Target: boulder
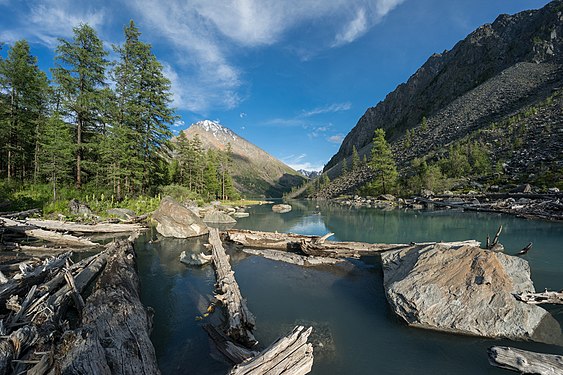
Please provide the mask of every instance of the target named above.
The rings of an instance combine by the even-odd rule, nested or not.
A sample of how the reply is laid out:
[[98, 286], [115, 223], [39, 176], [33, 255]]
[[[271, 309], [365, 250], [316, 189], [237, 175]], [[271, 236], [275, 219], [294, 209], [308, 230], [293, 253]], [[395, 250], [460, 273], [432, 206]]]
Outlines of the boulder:
[[208, 233], [208, 229], [204, 222], [193, 212], [169, 197], [166, 197], [161, 200], [159, 208], [153, 213], [153, 218], [157, 223], [156, 231], [165, 237], [186, 238], [200, 236]]
[[527, 184], [523, 184], [511, 190], [510, 189], [510, 193], [531, 193], [532, 191], [531, 185]]
[[203, 222], [207, 223], [218, 224], [233, 224], [237, 222], [235, 219], [224, 212], [216, 210], [214, 210], [206, 213], [205, 217], [203, 218]]
[[561, 343], [561, 329], [558, 323], [547, 311], [540, 307], [526, 304], [516, 300], [512, 294], [534, 290], [528, 263], [523, 259], [497, 252], [488, 251], [472, 246], [463, 246], [456, 249], [437, 244], [425, 247], [421, 246], [383, 253], [382, 258], [386, 296], [394, 312], [412, 326], [464, 334], [488, 337], [539, 341], [549, 343]]
[[390, 194], [382, 194], [377, 197], [377, 200], [393, 202], [396, 200], [396, 197]]
[[288, 204], [276, 204], [272, 206], [272, 211], [273, 211], [277, 213], [286, 213], [291, 211], [292, 210], [292, 206]]
[[135, 212], [129, 209], [123, 208], [111, 208], [113, 209], [109, 209], [106, 211], [108, 215], [116, 217], [120, 219], [128, 220], [133, 218], [137, 216], [136, 215]]
[[236, 212], [231, 215], [235, 218], [241, 218], [248, 217], [249, 215], [249, 213], [245, 212]]
[[69, 208], [72, 215], [77, 215], [85, 217], [89, 217], [93, 215], [93, 214], [90, 208], [85, 204], [76, 199], [73, 199], [69, 201]]

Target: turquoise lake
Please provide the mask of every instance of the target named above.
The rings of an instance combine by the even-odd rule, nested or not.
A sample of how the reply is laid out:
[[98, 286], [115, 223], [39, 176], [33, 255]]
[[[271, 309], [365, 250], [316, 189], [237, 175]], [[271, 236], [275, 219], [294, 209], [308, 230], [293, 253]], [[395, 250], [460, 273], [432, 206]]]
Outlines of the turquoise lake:
[[[306, 268], [265, 259], [229, 249], [233, 268], [242, 293], [256, 318], [255, 336], [263, 347], [290, 331], [297, 324], [310, 324], [317, 331], [311, 336], [316, 347], [312, 374], [507, 374], [511, 372], [489, 366], [487, 358], [487, 348], [494, 345], [509, 345], [525, 349], [563, 355], [563, 347], [529, 342], [515, 342], [454, 335], [407, 327], [389, 308], [384, 294], [381, 264], [377, 257], [354, 260], [341, 265]], [[270, 205], [248, 207], [249, 217], [239, 219], [236, 228], [318, 235], [336, 233], [330, 240], [397, 243], [475, 239], [484, 242], [488, 233], [493, 237], [500, 223], [504, 228], [500, 239], [509, 254], [514, 254], [532, 241], [533, 249], [524, 257], [530, 264], [536, 290], [559, 290], [563, 288], [563, 223], [527, 220], [505, 215], [444, 211], [384, 210], [342, 207], [328, 202], [292, 201], [293, 210], [285, 214], [272, 213]], [[197, 320], [208, 306], [214, 289], [215, 275], [210, 265], [199, 268], [187, 266], [179, 262], [180, 252], [202, 252], [206, 238], [183, 240], [158, 237], [153, 233], [148, 233], [136, 243], [141, 284], [141, 300], [155, 310], [152, 338], [162, 374], [225, 374], [230, 366], [213, 353], [212, 345], [202, 327], [209, 319]], [[548, 309], [563, 327], [563, 307], [548, 307]]]

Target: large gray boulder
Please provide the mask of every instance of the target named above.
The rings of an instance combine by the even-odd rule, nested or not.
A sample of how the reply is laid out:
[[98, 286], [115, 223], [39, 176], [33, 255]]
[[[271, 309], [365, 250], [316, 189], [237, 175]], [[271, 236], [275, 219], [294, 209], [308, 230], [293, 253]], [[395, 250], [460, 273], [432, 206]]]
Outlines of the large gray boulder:
[[153, 218], [157, 223], [156, 231], [165, 237], [186, 238], [200, 236], [208, 233], [208, 229], [204, 222], [193, 212], [169, 197], [165, 197], [161, 201], [159, 208], [153, 213]]
[[206, 213], [205, 217], [203, 218], [203, 222], [213, 224], [233, 224], [237, 223], [237, 221], [226, 213], [221, 211], [215, 210]]
[[425, 247], [414, 247], [382, 254], [384, 274], [384, 284], [387, 298], [394, 312], [406, 321], [409, 325], [449, 332], [487, 337], [529, 340], [551, 343], [561, 342], [561, 328], [555, 319], [543, 308], [518, 301], [514, 298], [513, 293], [534, 291], [528, 263], [523, 259], [501, 253], [484, 250], [474, 246], [465, 246], [456, 249], [437, 244]]

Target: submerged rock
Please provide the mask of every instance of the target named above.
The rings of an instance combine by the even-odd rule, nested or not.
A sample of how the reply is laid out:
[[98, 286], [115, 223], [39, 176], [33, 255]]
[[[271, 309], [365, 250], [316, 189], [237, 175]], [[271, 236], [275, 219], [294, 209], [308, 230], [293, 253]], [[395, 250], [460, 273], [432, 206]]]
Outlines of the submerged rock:
[[291, 211], [292, 210], [292, 206], [288, 204], [277, 204], [272, 206], [272, 211], [273, 211], [277, 213], [286, 213]]
[[248, 217], [250, 214], [246, 212], [236, 212], [231, 215], [235, 218], [241, 218]]
[[212, 211], [210, 211], [206, 213], [205, 217], [203, 218], [203, 222], [207, 223], [218, 224], [234, 224], [237, 222], [235, 219], [224, 212], [216, 210]]
[[165, 237], [186, 238], [200, 236], [208, 233], [208, 229], [204, 222], [193, 212], [169, 197], [165, 197], [161, 201], [159, 208], [153, 213], [153, 218], [157, 223], [156, 231]]
[[201, 253], [193, 253], [187, 254], [184, 250], [180, 255], [180, 262], [181, 262], [188, 265], [193, 265], [200, 266], [208, 263], [212, 261], [212, 256]]
[[556, 343], [561, 341], [561, 329], [558, 323], [547, 311], [540, 307], [526, 304], [516, 300], [512, 294], [534, 290], [528, 263], [520, 258], [469, 246], [454, 249], [437, 244], [432, 246], [411, 248], [384, 253], [382, 259], [384, 270], [384, 284], [387, 298], [393, 310], [410, 325], [444, 331], [495, 338], [504, 338]]

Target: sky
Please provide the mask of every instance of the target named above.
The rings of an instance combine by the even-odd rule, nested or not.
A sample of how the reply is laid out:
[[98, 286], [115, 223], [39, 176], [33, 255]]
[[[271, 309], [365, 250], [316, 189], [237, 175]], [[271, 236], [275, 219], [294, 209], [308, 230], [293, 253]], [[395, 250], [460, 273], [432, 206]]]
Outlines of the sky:
[[432, 54], [451, 49], [456, 43], [482, 24], [491, 23], [499, 14], [539, 8], [549, 2], [544, 0], [146, 0], [0, 0], [0, 41], [7, 44], [1, 52], [4, 56], [9, 45], [20, 38], [28, 40], [41, 68], [47, 71], [53, 66], [54, 51], [60, 38], [71, 39], [73, 27], [85, 22], [95, 28], [110, 52], [112, 44], [123, 43], [123, 28], [132, 18], [142, 32], [141, 39], [151, 45], [172, 84], [173, 104], [180, 118], [171, 128], [176, 134], [195, 122], [206, 119], [218, 122], [296, 169], [319, 170], [337, 151], [343, 139], [369, 107], [374, 106], [398, 85], [406, 81]]

